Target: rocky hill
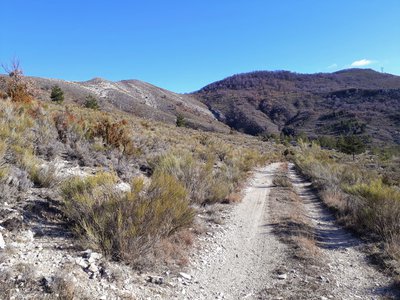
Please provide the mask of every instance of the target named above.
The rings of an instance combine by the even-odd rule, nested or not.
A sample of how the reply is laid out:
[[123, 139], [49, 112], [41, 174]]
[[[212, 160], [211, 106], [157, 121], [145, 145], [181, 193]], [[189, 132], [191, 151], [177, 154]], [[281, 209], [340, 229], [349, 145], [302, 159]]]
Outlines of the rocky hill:
[[[57, 79], [50, 79], [35, 77], [28, 77], [37, 88], [37, 98], [46, 101], [50, 101], [50, 96], [51, 90], [54, 85], [58, 85], [64, 92], [66, 103], [70, 102], [74, 103], [83, 104], [88, 95], [94, 96], [99, 102], [101, 109], [108, 111], [126, 112], [142, 118], [160, 121], [168, 123], [175, 123], [178, 114], [183, 115], [189, 127], [210, 131], [229, 132], [229, 127], [218, 121], [204, 104], [200, 102], [195, 98], [189, 95], [181, 95], [162, 89], [150, 84], [137, 80], [126, 80], [115, 82], [99, 78], [95, 78], [89, 81], [81, 82], [66, 81]], [[0, 77], [0, 89], [4, 84], [5, 77]]]
[[335, 136], [352, 132], [361, 133], [370, 136], [372, 140], [388, 143], [400, 143], [400, 81], [400, 76], [380, 73], [369, 69], [349, 69], [332, 73], [300, 74], [283, 71], [276, 71], [272, 72], [262, 71], [235, 75], [209, 85], [192, 94], [208, 106], [213, 113], [219, 120], [240, 131], [251, 134], [278, 134], [283, 133], [293, 135], [304, 133], [311, 137], [315, 137], [319, 135], [330, 135]]

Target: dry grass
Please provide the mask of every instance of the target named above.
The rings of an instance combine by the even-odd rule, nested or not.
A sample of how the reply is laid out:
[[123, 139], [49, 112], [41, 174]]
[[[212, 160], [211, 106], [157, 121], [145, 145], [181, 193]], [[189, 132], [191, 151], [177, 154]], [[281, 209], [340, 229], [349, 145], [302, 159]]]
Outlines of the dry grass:
[[[314, 186], [318, 188], [320, 196], [327, 206], [334, 210], [339, 221], [360, 234], [375, 241], [382, 242], [386, 245], [383, 257], [387, 254], [399, 262], [398, 250], [400, 238], [400, 226], [398, 221], [400, 217], [400, 186], [393, 182], [387, 180], [393, 166], [397, 164], [395, 155], [390, 162], [387, 158], [383, 163], [376, 156], [370, 155], [359, 156], [355, 162], [348, 156], [331, 151], [323, 150], [315, 144], [310, 145], [302, 144], [298, 150], [294, 160], [300, 170], [313, 181]], [[386, 168], [377, 168], [378, 164], [383, 164]], [[370, 170], [369, 165], [374, 166]]]
[[273, 180], [275, 187], [271, 193], [271, 197], [276, 199], [274, 206], [275, 218], [276, 222], [275, 233], [286, 243], [292, 245], [293, 254], [297, 259], [306, 260], [317, 260], [319, 252], [314, 238], [315, 232], [311, 220], [307, 216], [300, 198], [295, 191], [288, 175], [288, 168], [285, 164], [276, 174]]
[[54, 283], [52, 285], [52, 293], [56, 299], [63, 300], [71, 300], [76, 299], [77, 295], [77, 293], [75, 285], [72, 279], [66, 276], [62, 276], [64, 277], [57, 277], [54, 279]]
[[184, 229], [168, 237], [164, 238], [157, 243], [154, 250], [152, 254], [152, 262], [158, 262], [173, 268], [175, 266], [182, 267], [186, 266], [189, 262], [189, 254], [190, 250], [193, 245], [195, 237], [193, 232], [188, 229]]

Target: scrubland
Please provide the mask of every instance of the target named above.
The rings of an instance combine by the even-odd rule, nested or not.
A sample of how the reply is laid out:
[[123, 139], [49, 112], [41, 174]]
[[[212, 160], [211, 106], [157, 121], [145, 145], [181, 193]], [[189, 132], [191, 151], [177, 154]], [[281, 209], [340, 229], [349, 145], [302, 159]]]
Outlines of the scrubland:
[[355, 161], [348, 155], [334, 151], [321, 149], [316, 143], [309, 144], [301, 142], [293, 158], [294, 162], [304, 175], [311, 179], [321, 198], [327, 206], [334, 211], [339, 222], [355, 231], [362, 237], [368, 240], [376, 242], [370, 251], [375, 260], [379, 261], [384, 267], [398, 275], [400, 270], [400, 250], [399, 246], [400, 236], [400, 179], [399, 175], [400, 165], [399, 155], [394, 152], [389, 155], [379, 155], [368, 152], [357, 156]]
[[[38, 101], [27, 91], [27, 86], [23, 85], [14, 92], [4, 90], [0, 104], [0, 202], [11, 204], [23, 201], [26, 194], [31, 188], [46, 188], [55, 191], [60, 210], [81, 246], [100, 251], [111, 259], [123, 261], [134, 264], [169, 240], [176, 241], [178, 235], [192, 226], [196, 211], [199, 207], [220, 202], [228, 202], [237, 198], [236, 193], [241, 183], [253, 167], [279, 159], [280, 153], [275, 146], [241, 134], [227, 135], [194, 130], [137, 118], [127, 114], [106, 112], [77, 105]], [[62, 169], [66, 162], [76, 164], [87, 172], [74, 177]]]

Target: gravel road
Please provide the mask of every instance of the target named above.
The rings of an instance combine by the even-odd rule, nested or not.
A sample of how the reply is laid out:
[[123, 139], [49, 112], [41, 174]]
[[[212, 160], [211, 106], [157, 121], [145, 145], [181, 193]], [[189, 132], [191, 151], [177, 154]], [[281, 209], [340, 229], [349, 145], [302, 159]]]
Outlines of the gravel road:
[[279, 242], [269, 226], [269, 215], [268, 196], [272, 186], [272, 181], [275, 170], [279, 167], [280, 163], [275, 163], [255, 171], [247, 187], [244, 191], [244, 198], [233, 210], [227, 223], [226, 229], [214, 235], [212, 247], [206, 252], [199, 255], [193, 264], [195, 268], [191, 273], [193, 284], [178, 292], [185, 295], [186, 299], [256, 299], [257, 292], [266, 285], [266, 282], [270, 281], [272, 272], [285, 254], [285, 245]]
[[[331, 299], [396, 299], [390, 287], [390, 279], [379, 272], [368, 264], [365, 253], [361, 251], [361, 241], [336, 224], [333, 216], [324, 207], [311, 188], [310, 183], [303, 180], [296, 172], [293, 165], [289, 165], [289, 178], [292, 182], [295, 190], [300, 197], [307, 218], [311, 218], [314, 229], [320, 254], [320, 259], [323, 266], [307, 265], [307, 261], [299, 261], [291, 255], [293, 245], [282, 242], [279, 236], [273, 232], [274, 218], [279, 213], [274, 201], [280, 201], [279, 192], [270, 197], [270, 192], [275, 188], [272, 183], [274, 176], [283, 163], [275, 163], [262, 168], [255, 170], [243, 192], [244, 198], [240, 203], [225, 211], [225, 224], [216, 226], [215, 230], [206, 233], [200, 243], [202, 248], [193, 255], [187, 273], [181, 273], [177, 284], [173, 286], [173, 292], [166, 298], [187, 299]], [[312, 275], [300, 274], [305, 267], [315, 269]], [[286, 270], [286, 274], [278, 273], [281, 269]], [[322, 285], [316, 290], [316, 285]], [[279, 209], [285, 209], [282, 205]]]

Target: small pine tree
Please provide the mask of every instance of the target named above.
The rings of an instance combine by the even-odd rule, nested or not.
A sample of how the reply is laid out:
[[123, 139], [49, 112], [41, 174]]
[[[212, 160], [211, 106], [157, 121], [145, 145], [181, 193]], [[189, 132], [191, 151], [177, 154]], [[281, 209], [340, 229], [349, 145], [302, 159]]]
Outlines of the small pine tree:
[[347, 154], [351, 154], [354, 160], [356, 154], [360, 154], [364, 152], [365, 150], [365, 144], [362, 139], [358, 136], [357, 136], [353, 134], [343, 137], [343, 136], [338, 139], [337, 146], [340, 151], [345, 153]]
[[100, 108], [97, 100], [94, 96], [90, 95], [89, 94], [86, 98], [85, 103], [86, 104], [84, 104], [86, 108], [95, 109], [93, 110], [98, 110]]
[[59, 103], [62, 103], [64, 100], [64, 93], [62, 89], [58, 86], [57, 85], [53, 86], [50, 97], [52, 101]]
[[178, 114], [176, 120], [176, 126], [179, 127], [183, 127], [187, 124], [186, 123], [184, 116], [182, 114]]

